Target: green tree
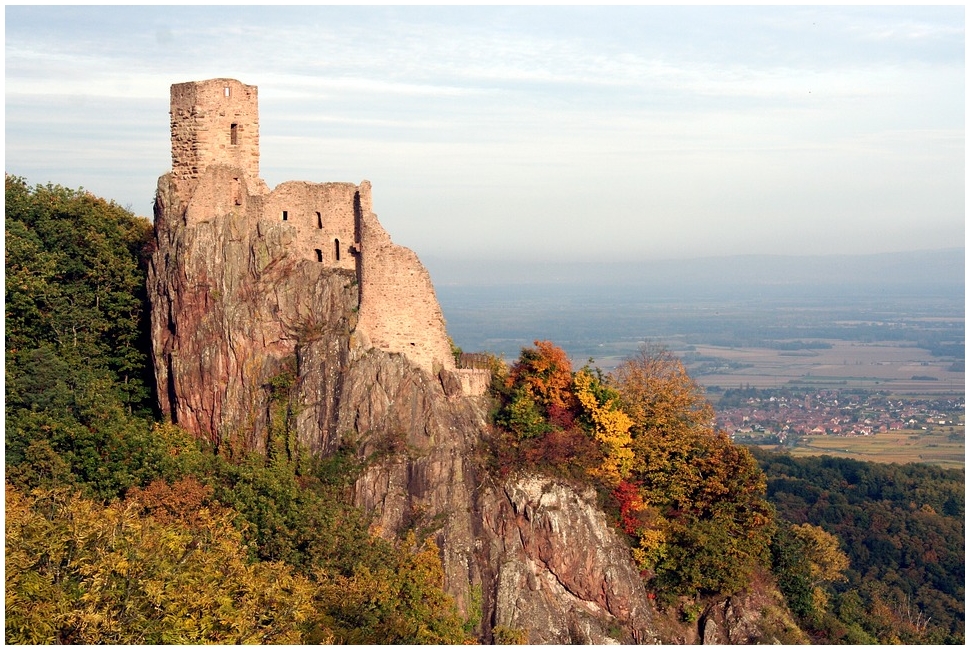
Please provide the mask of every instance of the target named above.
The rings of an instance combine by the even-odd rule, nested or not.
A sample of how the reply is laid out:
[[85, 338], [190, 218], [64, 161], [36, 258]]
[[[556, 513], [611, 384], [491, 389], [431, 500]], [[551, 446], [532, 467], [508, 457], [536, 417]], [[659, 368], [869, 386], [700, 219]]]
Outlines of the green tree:
[[[144, 256], [152, 234], [151, 223], [114, 204], [82, 191], [51, 185], [28, 188], [23, 179], [6, 175], [5, 247], [5, 320], [7, 343], [7, 362], [17, 368], [22, 355], [38, 349], [53, 350], [71, 366], [91, 366], [109, 371], [115, 382], [115, 390], [129, 409], [145, 409], [149, 396], [150, 369], [147, 359]], [[8, 390], [8, 399], [26, 397]]]
[[22, 179], [7, 175], [6, 180], [6, 256], [5, 301], [6, 348], [5, 425], [7, 478], [24, 487], [73, 484], [102, 499], [118, 497], [135, 484], [144, 484], [174, 468], [166, 457], [166, 446], [152, 436], [146, 315], [144, 253], [151, 236], [151, 224], [121, 208], [80, 190], [75, 191], [52, 185], [29, 188]]

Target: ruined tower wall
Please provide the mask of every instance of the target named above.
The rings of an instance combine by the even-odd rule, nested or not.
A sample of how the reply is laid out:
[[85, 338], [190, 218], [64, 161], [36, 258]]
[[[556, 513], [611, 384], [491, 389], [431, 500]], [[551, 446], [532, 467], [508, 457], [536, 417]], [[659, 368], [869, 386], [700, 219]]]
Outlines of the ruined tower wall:
[[212, 79], [212, 80], [174, 84], [171, 88], [171, 117], [172, 173], [184, 201], [192, 194], [197, 179], [206, 168], [213, 165], [226, 165], [239, 168], [250, 181], [259, 179], [259, 132], [257, 88], [231, 79]]
[[284, 182], [271, 191], [259, 176], [259, 138], [257, 88], [229, 78], [176, 84], [171, 87], [172, 183], [183, 206], [185, 223], [192, 226], [223, 216], [240, 215], [232, 219], [235, 229], [255, 223], [284, 235], [287, 256], [308, 260], [324, 267], [355, 271], [359, 281], [358, 342], [401, 354], [430, 373], [456, 369], [444, 320], [427, 270], [411, 250], [394, 244], [373, 213], [370, 184], [336, 183]]
[[263, 198], [261, 219], [269, 221], [274, 221], [295, 231], [295, 236], [290, 247], [290, 254], [333, 268], [356, 270], [357, 264], [356, 244], [358, 240], [355, 212], [355, 203], [359, 189], [354, 183], [315, 183], [290, 181], [281, 184]]
[[441, 369], [455, 370], [455, 364], [445, 326], [445, 321], [436, 297], [430, 275], [412, 250], [392, 243], [373, 212], [362, 210], [362, 224], [360, 286], [360, 303], [358, 327], [375, 347], [402, 353], [414, 362], [433, 373]]

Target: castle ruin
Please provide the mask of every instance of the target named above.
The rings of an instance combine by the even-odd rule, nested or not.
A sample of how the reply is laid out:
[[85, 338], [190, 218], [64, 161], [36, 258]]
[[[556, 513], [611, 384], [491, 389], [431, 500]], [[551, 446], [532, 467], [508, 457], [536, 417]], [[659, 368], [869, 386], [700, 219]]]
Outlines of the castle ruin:
[[359, 301], [355, 337], [358, 344], [400, 354], [433, 376], [445, 370], [460, 382], [463, 395], [483, 395], [488, 379], [485, 370], [458, 370], [429, 274], [413, 251], [393, 243], [373, 212], [370, 182], [353, 183], [288, 181], [271, 190], [259, 176], [259, 121], [257, 88], [232, 79], [213, 79], [175, 84], [171, 88], [172, 184], [184, 209], [186, 228], [206, 221], [214, 215], [247, 214], [245, 221], [266, 229], [282, 228], [286, 237], [289, 256], [357, 274]]

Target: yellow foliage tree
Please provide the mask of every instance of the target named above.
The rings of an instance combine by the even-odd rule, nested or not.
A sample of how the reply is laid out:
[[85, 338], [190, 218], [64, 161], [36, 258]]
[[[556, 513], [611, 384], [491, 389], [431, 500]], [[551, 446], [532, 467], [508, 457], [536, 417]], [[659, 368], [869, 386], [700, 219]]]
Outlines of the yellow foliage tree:
[[233, 522], [233, 510], [192, 506], [205, 500], [207, 492], [185, 480], [175, 487], [196, 493], [171, 509], [162, 507], [157, 498], [176, 494], [158, 483], [106, 507], [65, 490], [36, 490], [28, 496], [6, 484], [6, 642], [13, 644], [195, 644], [412, 643], [457, 644], [470, 640], [453, 599], [443, 591], [443, 570], [437, 547], [430, 539], [418, 547], [412, 534], [393, 547], [374, 538], [375, 546], [390, 549], [382, 563], [359, 564], [347, 573], [318, 571], [313, 581], [284, 562], [247, 562], [248, 550]]
[[142, 514], [136, 502], [118, 503], [104, 507], [63, 490], [36, 491], [28, 496], [6, 485], [6, 639], [7, 643], [136, 644], [262, 643], [300, 643], [302, 626], [313, 614], [314, 585], [282, 563], [247, 563], [241, 535], [232, 525], [232, 512], [213, 515], [202, 509], [192, 529], [175, 522], [163, 524]]
[[713, 408], [705, 398], [702, 390], [690, 377], [679, 359], [663, 347], [645, 345], [619, 365], [610, 376], [610, 383], [618, 389], [625, 412], [629, 413], [634, 422], [633, 431], [635, 436], [651, 430], [659, 430], [670, 432], [688, 429], [709, 428], [714, 418]]
[[599, 467], [591, 470], [593, 474], [614, 485], [630, 474], [636, 458], [631, 447], [633, 441], [630, 431], [633, 421], [619, 406], [619, 395], [601, 383], [588, 369], [584, 368], [574, 375], [574, 391], [582, 409], [582, 414], [589, 421], [595, 439], [602, 444], [604, 457]]
[[838, 538], [820, 527], [807, 523], [792, 525], [792, 532], [803, 543], [802, 547], [809, 564], [813, 585], [822, 582], [838, 582], [847, 580], [844, 573], [849, 566], [849, 560], [846, 554], [841, 551]]
[[378, 567], [358, 566], [353, 575], [318, 574], [320, 586], [317, 602], [324, 628], [333, 631], [336, 642], [351, 644], [457, 644], [467, 641], [462, 620], [452, 598], [442, 590], [444, 575], [438, 549], [430, 537], [418, 549], [414, 534], [410, 533], [395, 546], [394, 556], [388, 564]]

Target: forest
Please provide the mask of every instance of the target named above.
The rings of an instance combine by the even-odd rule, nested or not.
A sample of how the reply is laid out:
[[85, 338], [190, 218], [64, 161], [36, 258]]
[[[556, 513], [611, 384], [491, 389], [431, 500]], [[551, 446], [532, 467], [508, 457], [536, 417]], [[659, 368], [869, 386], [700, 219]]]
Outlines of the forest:
[[[325, 458], [271, 445], [264, 455], [212, 449], [159, 417], [155, 404], [144, 286], [152, 239], [151, 224], [110, 201], [55, 185], [30, 187], [20, 177], [6, 176], [5, 255], [6, 391], [5, 395], [6, 643], [455, 643], [475, 641], [476, 612], [463, 617], [445, 591], [438, 548], [413, 531], [392, 542], [371, 535], [367, 514], [349, 505], [349, 490], [364, 461], [350, 447]], [[755, 575], [772, 575], [800, 624], [817, 643], [963, 643], [963, 473], [916, 465], [883, 466], [824, 458], [799, 460], [752, 451], [712, 428], [713, 410], [676, 356], [661, 348], [642, 348], [607, 375], [590, 365], [574, 371], [564, 351], [549, 341], [537, 341], [510, 364], [492, 358], [493, 433], [481, 450], [483, 469], [499, 477], [526, 469], [593, 486], [618, 531], [628, 538], [632, 555], [658, 608], [676, 609], [686, 621], [711, 602], [745, 588]], [[269, 424], [286, 429], [285, 413]]]
[[[814, 525], [837, 537], [849, 561], [842, 580], [832, 583], [830, 607], [820, 616], [801, 616], [809, 631], [828, 642], [865, 643], [963, 643], [965, 619], [965, 480], [963, 471], [920, 464], [877, 464], [828, 456], [800, 458], [753, 449], [767, 477], [768, 497], [775, 506], [780, 521]], [[807, 588], [796, 580], [779, 577], [794, 613], [810, 612], [811, 604]], [[776, 556], [775, 564], [791, 562]]]

